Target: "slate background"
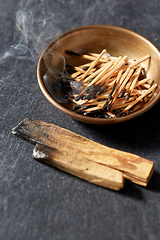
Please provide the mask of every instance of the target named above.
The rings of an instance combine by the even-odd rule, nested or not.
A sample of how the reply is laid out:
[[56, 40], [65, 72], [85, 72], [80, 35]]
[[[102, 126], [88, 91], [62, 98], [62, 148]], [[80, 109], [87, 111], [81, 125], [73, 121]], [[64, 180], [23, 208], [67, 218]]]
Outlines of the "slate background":
[[[137, 32], [149, 39], [160, 49], [160, 29], [159, 25], [160, 19], [160, 0], [125, 0], [121, 1], [111, 0], [80, 1], [76, 0], [61, 1], [55, 0], [38, 1], [0, 0], [0, 132], [0, 240], [27, 240], [31, 239], [48, 240], [73, 240], [77, 239], [96, 240], [158, 240], [160, 236], [160, 126], [159, 103], [151, 110], [142, 116], [128, 122], [111, 126], [97, 126], [84, 124], [72, 119], [53, 107], [45, 98], [41, 92], [37, 83], [36, 72], [37, 60], [41, 51], [53, 38], [66, 31], [80, 26], [94, 24], [105, 24], [121, 26]], [[118, 149], [131, 152], [154, 161], [155, 165], [155, 171], [147, 188], [140, 187], [127, 181], [123, 190], [119, 192], [112, 191], [89, 183], [47, 165], [42, 164], [33, 160], [32, 155], [33, 146], [28, 143], [17, 138], [11, 133], [11, 129], [25, 118], [39, 119], [48, 122], [53, 123], [105, 145]], [[20, 26], [26, 31], [24, 36], [16, 29], [16, 19], [24, 22], [29, 19], [25, 26]], [[43, 42], [38, 41], [43, 38]]]

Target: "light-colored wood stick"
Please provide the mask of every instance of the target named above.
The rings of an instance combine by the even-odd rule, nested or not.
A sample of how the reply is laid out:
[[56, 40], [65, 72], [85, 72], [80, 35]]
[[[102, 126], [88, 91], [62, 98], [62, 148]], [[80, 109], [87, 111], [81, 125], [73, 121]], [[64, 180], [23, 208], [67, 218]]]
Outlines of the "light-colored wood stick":
[[145, 90], [143, 89], [137, 90], [139, 89], [134, 89], [132, 92], [133, 97], [135, 95], [141, 95], [147, 91], [145, 88]]
[[138, 181], [143, 185], [147, 185], [153, 170], [154, 163], [137, 155], [110, 148], [88, 139], [80, 135], [78, 135], [70, 131], [57, 126], [53, 124], [46, 123], [42, 121], [26, 119], [16, 127], [12, 130], [13, 133], [22, 138], [35, 144], [39, 143], [47, 145], [49, 147], [58, 149], [59, 151], [66, 152], [69, 154], [73, 153], [77, 156], [81, 156], [82, 159], [86, 158], [90, 161], [95, 162], [101, 165], [110, 167], [118, 170], [124, 173], [132, 181]]
[[139, 66], [135, 71], [131, 77], [130, 78], [125, 88], [126, 88], [126, 93], [127, 91], [126, 96], [126, 100], [128, 100], [132, 94], [133, 91], [135, 87], [136, 83], [137, 82], [142, 71], [142, 66]]
[[[117, 73], [120, 68], [125, 66], [124, 65], [123, 63], [122, 65], [123, 60], [126, 61], [126, 60], [125, 56], [123, 59], [121, 56], [115, 60], [114, 62], [113, 60], [113, 65], [111, 67], [108, 71], [106, 71], [105, 75], [96, 82], [96, 84], [105, 83], [107, 83], [111, 81], [111, 80], [115, 80], [112, 78], [116, 78], [117, 77]], [[118, 69], [117, 71], [117, 66], [120, 66]]]
[[82, 75], [81, 79], [83, 80], [90, 72], [95, 66], [99, 61], [100, 59], [104, 54], [105, 52], [106, 54], [106, 50], [104, 49], [96, 59], [95, 59], [87, 70], [88, 71], [84, 71], [86, 72]]
[[134, 80], [133, 80], [131, 85], [130, 88], [130, 93], [132, 93], [132, 92], [135, 87], [137, 82], [142, 70], [142, 66], [140, 66], [133, 75], [134, 75], [133, 78], [134, 76]]
[[[105, 103], [108, 98], [108, 95], [105, 95], [105, 98], [101, 98], [103, 99], [102, 101], [98, 101], [100, 98], [100, 97], [96, 99], [88, 100], [80, 100], [77, 102], [75, 103], [80, 107], [86, 107], [90, 106], [90, 107], [89, 109], [84, 109], [84, 112], [95, 111], [93, 110], [101, 109], [102, 107]], [[134, 97], [130, 97], [128, 101], [126, 101], [124, 97], [122, 98], [117, 98], [113, 103], [112, 101], [112, 106], [110, 110], [113, 110], [119, 108], [124, 107], [128, 105], [129, 105], [130, 102], [134, 101]], [[91, 106], [95, 106], [92, 108]], [[93, 105], [98, 105], [96, 106]], [[142, 92], [141, 93], [142, 95]], [[110, 102], [109, 103], [110, 105]]]
[[112, 105], [112, 107], [115, 102], [118, 96], [119, 92], [118, 91], [120, 85], [120, 81], [123, 71], [123, 67], [119, 72], [116, 79], [116, 88], [112, 96], [113, 100], [112, 98], [112, 103], [111, 103]]
[[124, 179], [123, 174], [119, 171], [110, 168], [96, 163], [91, 161], [84, 157], [83, 158], [79, 155], [75, 154], [74, 152], [68, 151], [62, 151], [62, 150], [49, 147], [43, 144], [37, 144], [33, 152], [33, 157], [38, 161], [47, 163], [71, 174], [87, 181], [94, 184], [102, 186], [107, 188], [112, 189], [117, 191], [123, 188], [124, 184]]
[[96, 58], [97, 57], [86, 54], [81, 55], [82, 58], [92, 61], [94, 61]]
[[[83, 54], [81, 57], [88, 60], [93, 61], [97, 58], [99, 54], [96, 56], [97, 55], [93, 55], [89, 53], [90, 54]], [[103, 63], [104, 61], [104, 63], [109, 61], [110, 60], [102, 57], [98, 60]]]
[[[105, 61], [109, 61], [110, 59], [110, 54], [107, 53], [107, 50], [106, 52], [101, 58], [101, 60]], [[95, 58], [99, 56], [99, 53], [90, 53], [88, 54], [95, 57]], [[116, 57], [115, 58], [116, 60]]]
[[117, 66], [116, 64], [116, 67], [110, 71], [106, 74], [106, 73], [108, 69], [107, 70], [105, 69], [97, 75], [97, 77], [89, 84], [88, 85], [89, 88], [91, 85], [96, 83], [96, 82], [100, 83], [97, 81], [101, 79], [101, 82], [105, 82], [103, 81], [105, 80], [112, 76], [113, 73], [118, 70], [123, 66], [125, 65], [125, 61], [127, 57], [128, 56], [124, 56], [121, 60]]
[[[127, 102], [125, 99], [120, 101], [115, 101], [112, 105], [110, 110], [112, 111], [112, 110], [128, 106], [130, 103], [131, 102], [133, 102], [134, 98], [133, 96], [132, 98], [130, 98]], [[87, 104], [84, 106], [91, 106], [93, 105], [93, 107], [88, 108], [83, 110], [85, 114], [86, 113], [90, 113], [90, 112], [102, 109], [102, 108], [106, 101], [101, 101], [103, 102], [97, 102], [97, 105], [98, 106], [94, 106], [96, 103], [96, 102], [94, 102], [91, 104]], [[109, 105], [112, 101], [111, 101], [107, 104]], [[114, 116], [115, 118], [115, 115]]]
[[147, 55], [137, 60], [131, 64], [130, 65], [130, 66], [128, 67], [133, 68], [144, 61], [150, 58], [150, 55]]
[[86, 72], [81, 68], [79, 67], [74, 67], [74, 68], [77, 72], [84, 73]]
[[126, 76], [120, 86], [118, 90], [119, 95], [123, 90], [123, 89], [132, 75], [134, 71], [134, 69], [130, 69], [129, 67], [128, 71], [125, 72], [127, 72]]
[[118, 101], [118, 100], [113, 103], [112, 106], [111, 110], [112, 110], [124, 107], [128, 106], [130, 103], [130, 102], [134, 101], [134, 97], [130, 97], [129, 100], [125, 101], [127, 100], [124, 99], [120, 101]]
[[152, 86], [151, 85], [143, 83], [142, 85], [141, 83], [141, 86], [147, 89], [148, 89]]
[[154, 84], [151, 88], [144, 92], [143, 93], [143, 94], [138, 97], [138, 98], [126, 107], [123, 111], [124, 112], [128, 111], [130, 109], [135, 105], [142, 99], [154, 90], [155, 90], [155, 89], [157, 86], [157, 84]]
[[[102, 67], [104, 68], [99, 70], [101, 71], [96, 70], [100, 73], [97, 75], [96, 76], [91, 83], [88, 83], [87, 87], [83, 90], [82, 91], [79, 95], [81, 95], [79, 96], [83, 95], [86, 90], [94, 84], [106, 74], [107, 76], [106, 72], [108, 72], [108, 70], [110, 67], [112, 63], [108, 65], [107, 63], [107, 67]], [[91, 77], [91, 74], [87, 80], [88, 82], [88, 79], [93, 77], [94, 73], [93, 74]], [[126, 63], [122, 62], [121, 65], [123, 65]], [[96, 75], [97, 73], [98, 72], [95, 73]], [[110, 71], [111, 72], [114, 70]]]
[[78, 77], [81, 73], [79, 72], [73, 72], [75, 73], [71, 74], [71, 77], [74, 78]]
[[106, 71], [110, 69], [112, 67], [113, 63], [113, 61], [111, 61], [105, 64], [103, 65], [105, 66], [103, 66], [95, 71], [95, 72], [91, 74], [85, 79], [84, 78], [84, 83], [90, 82], [88, 81], [91, 79], [93, 79], [105, 69]]
[[[84, 67], [89, 67], [90, 66], [92, 62], [90, 62], [79, 66], [80, 69], [81, 67], [82, 71]], [[79, 72], [75, 72], [71, 74], [72, 79], [73, 78], [75, 78], [82, 73]]]
[[[136, 83], [135, 88], [141, 85], [143, 86], [143, 84], [148, 83], [149, 80], [150, 82], [150, 78], [148, 77], [145, 78], [141, 80]], [[150, 86], [151, 86], [151, 84], [147, 84]]]

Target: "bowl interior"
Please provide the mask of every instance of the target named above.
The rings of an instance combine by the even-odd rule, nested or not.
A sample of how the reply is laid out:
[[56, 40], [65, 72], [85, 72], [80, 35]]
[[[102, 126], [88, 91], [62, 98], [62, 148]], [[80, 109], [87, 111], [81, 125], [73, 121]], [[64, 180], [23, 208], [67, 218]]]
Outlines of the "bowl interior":
[[[160, 55], [158, 49], [149, 41], [145, 38], [138, 34], [129, 30], [118, 27], [113, 26], [101, 25], [96, 25], [92, 26], [88, 26], [75, 29], [67, 32], [63, 34], [51, 42], [44, 51], [41, 56], [39, 60], [37, 72], [38, 76], [38, 81], [41, 89], [44, 94], [49, 101], [56, 107], [67, 114], [76, 119], [83, 122], [95, 124], [108, 124], [115, 123], [128, 120], [137, 116], [147, 111], [159, 100], [160, 94]], [[148, 103], [144, 105], [142, 109], [139, 109], [132, 114], [123, 117], [107, 119], [100, 119], [92, 117], [84, 116], [71, 111], [72, 105], [73, 104], [63, 101], [63, 95], [61, 99], [59, 97], [61, 93], [57, 92], [52, 93], [48, 91], [44, 82], [44, 76], [47, 72], [49, 67], [50, 70], [55, 76], [64, 69], [65, 63], [70, 64], [74, 66], [78, 66], [86, 61], [81, 58], [74, 56], [66, 54], [64, 50], [71, 50], [81, 54], [81, 53], [90, 52], [99, 53], [105, 48], [109, 54], [116, 57], [121, 56], [127, 55], [129, 59], [138, 59], [144, 56], [149, 54], [151, 57], [151, 61], [147, 61], [143, 62], [143, 66], [147, 71], [147, 76], [155, 81], [159, 85], [152, 97]]]

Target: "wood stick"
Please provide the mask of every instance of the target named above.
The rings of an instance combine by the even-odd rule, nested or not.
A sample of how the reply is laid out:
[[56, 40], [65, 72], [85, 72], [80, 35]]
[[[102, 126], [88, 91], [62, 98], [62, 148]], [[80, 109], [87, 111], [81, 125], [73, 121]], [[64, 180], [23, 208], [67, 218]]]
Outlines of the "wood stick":
[[154, 90], [157, 86], [157, 84], [154, 84], [152, 87], [144, 92], [143, 93], [142, 95], [141, 95], [134, 101], [130, 104], [122, 111], [123, 113], [127, 111], [133, 107], [135, 105], [142, 99]]
[[131, 181], [139, 181], [139, 185], [144, 185], [146, 186], [153, 172], [153, 168], [154, 164], [152, 161], [148, 160], [134, 154], [129, 153], [118, 150], [113, 149], [95, 142], [84, 137], [76, 134], [70, 131], [57, 126], [53, 124], [46, 123], [42, 121], [26, 119], [16, 127], [12, 130], [13, 133], [22, 138], [35, 144], [39, 143], [44, 144], [52, 148], [55, 148], [62, 152], [66, 152], [69, 154], [73, 153], [77, 156], [81, 156], [82, 158], [86, 158], [93, 162], [116, 169], [123, 172]]
[[75, 66], [69, 65], [71, 64], [66, 64], [66, 68], [69, 68], [81, 73], [85, 73], [85, 69], [84, 71], [82, 68]]
[[129, 83], [130, 81], [130, 85], [129, 90], [126, 85], [126, 88], [127, 92], [126, 96], [126, 100], [128, 100], [130, 96], [131, 95], [133, 90], [134, 90], [136, 83], [137, 82], [142, 70], [142, 66], [140, 66], [136, 69], [135, 73], [131, 76]]
[[130, 103], [131, 102], [133, 102], [134, 98], [135, 97], [130, 97], [129, 100], [126, 101], [125, 99], [120, 101], [115, 101], [112, 105], [112, 109], [111, 107], [112, 110], [124, 107], [128, 106]]
[[[110, 59], [110, 54], [109, 54], [106, 52], [101, 58], [101, 60], [105, 61], [109, 61]], [[100, 56], [99, 55], [99, 53], [89, 53], [89, 55], [96, 57]], [[115, 59], [117, 58], [116, 56]]]
[[[146, 85], [150, 86], [152, 85], [147, 83], [151, 80], [149, 79], [151, 78], [147, 77], [143, 79], [136, 82], [135, 88], [141, 85], [144, 86], [142, 85], [148, 84]], [[148, 87], [147, 86], [147, 88], [148, 88]]]
[[96, 163], [91, 161], [86, 158], [82, 158], [80, 155], [76, 155], [74, 152], [68, 151], [67, 152], [47, 146], [43, 144], [36, 144], [36, 146], [34, 149], [33, 153], [33, 157], [37, 160], [41, 162], [47, 163], [71, 174], [87, 181], [101, 186], [115, 190], [119, 190], [123, 188], [124, 184], [124, 179], [123, 174], [119, 171], [110, 168]]
[[113, 73], [119, 69], [125, 64], [125, 59], [126, 61], [127, 56], [124, 56], [121, 60], [118, 65], [117, 64], [115, 68], [114, 68], [106, 74], [106, 70], [105, 69], [101, 72], [99, 73], [101, 74], [97, 75], [97, 77], [93, 80], [91, 84], [88, 84], [88, 88], [89, 87], [93, 84], [96, 83], [100, 78], [102, 82], [103, 81], [107, 79], [112, 76]]
[[81, 79], [83, 80], [90, 72], [95, 66], [99, 61], [100, 59], [104, 54], [105, 52], [106, 54], [106, 50], [104, 49], [100, 54], [92, 63], [86, 72], [83, 74]]
[[[102, 108], [102, 107], [105, 103], [108, 98], [108, 95], [107, 95], [103, 98], [98, 98], [87, 101], [88, 100], [79, 100], [77, 104], [77, 108], [74, 109], [78, 109], [78, 107], [82, 109], [84, 106], [84, 111], [92, 111], [92, 107], [94, 107], [93, 110], [99, 109]], [[130, 97], [129, 100], [126, 101], [125, 98], [121, 98], [115, 99], [117, 100], [112, 103], [112, 105], [111, 110], [124, 107], [128, 105], [130, 105], [128, 104], [134, 100], [134, 97]], [[141, 93], [139, 94], [142, 94], [142, 90]], [[89, 107], [89, 109], [86, 108]], [[95, 106], [96, 104], [96, 108]]]
[[142, 70], [142, 66], [139, 67], [139, 69], [138, 67], [136, 71], [133, 75], [134, 78], [130, 87], [130, 92], [132, 92], [135, 87], [136, 84], [140, 75]]
[[97, 70], [86, 78], [85, 80], [84, 78], [84, 83], [87, 83], [90, 79], [94, 78], [105, 69], [106, 71], [110, 69], [110, 68], [113, 64], [113, 61], [109, 61], [111, 62], [104, 64], [104, 66], [103, 66], [99, 69]]
[[141, 95], [147, 91], [145, 88], [145, 90], [141, 89], [142, 90], [134, 89], [132, 93], [132, 95]]
[[[75, 52], [71, 50], [65, 50], [65, 53], [71, 55], [80, 57], [88, 60], [93, 61], [98, 57], [96, 56], [95, 56], [88, 54], [82, 54]], [[102, 58], [98, 59], [102, 62], [110, 61], [108, 60], [109, 59], [105, 60]]]
[[71, 77], [74, 78], [78, 77], [81, 73], [82, 72], [73, 72], [75, 73], [71, 74]]
[[[120, 81], [123, 71], [123, 67], [118, 73], [116, 80], [116, 88], [112, 96], [112, 99], [113, 97], [111, 104], [110, 102], [111, 106], [112, 107], [118, 96], [119, 92], [118, 91], [120, 85]], [[104, 104], [103, 108], [107, 107], [105, 105]]]
[[[100, 72], [98, 69], [97, 72], [94, 73], [97, 74], [97, 73], [98, 71], [98, 75], [97, 75], [96, 76], [91, 83], [90, 82], [84, 90], [82, 90], [82, 91], [79, 95], [79, 97], [83, 95], [87, 89], [88, 89], [93, 85], [102, 77], [106, 74], [107, 76], [106, 72], [108, 72], [108, 70], [112, 64], [111, 62], [108, 66], [108, 62], [107, 65], [107, 67], [104, 66], [101, 70], [100, 68]], [[87, 81], [90, 79], [88, 78], [92, 78], [94, 74], [93, 72], [93, 75], [88, 77]], [[122, 65], [125, 63], [123, 62], [120, 64]], [[111, 73], [113, 71], [112, 69]]]
[[[88, 67], [86, 68], [90, 67], [90, 66], [92, 62], [90, 62], [79, 66], [79, 68], [80, 68], [85, 71], [83, 68], [84, 68]], [[71, 74], [72, 79], [73, 78], [75, 78], [82, 73], [79, 72], [75, 72]]]
[[119, 94], [120, 94], [122, 90], [123, 92], [123, 89], [132, 75], [134, 71], [134, 69], [130, 69], [130, 67], [128, 71], [125, 72], [127, 72], [127, 76], [125, 77], [123, 82], [121, 84], [118, 90]]
[[130, 65], [130, 66], [128, 67], [133, 68], [144, 61], [150, 58], [150, 55], [147, 55], [139, 59], [131, 64]]
[[146, 84], [143, 83], [141, 86], [147, 89], [149, 89], [151, 86], [152, 85]]

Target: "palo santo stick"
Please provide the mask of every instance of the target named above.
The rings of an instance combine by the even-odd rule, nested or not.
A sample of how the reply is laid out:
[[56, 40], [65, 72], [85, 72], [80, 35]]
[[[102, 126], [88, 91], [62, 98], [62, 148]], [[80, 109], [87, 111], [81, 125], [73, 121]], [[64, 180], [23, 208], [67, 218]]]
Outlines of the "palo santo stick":
[[36, 148], [35, 146], [33, 153], [33, 156], [36, 160], [47, 163], [51, 165], [69, 173], [87, 181], [101, 186], [115, 190], [120, 190], [124, 185], [124, 179], [123, 174], [119, 171], [110, 168], [93, 162], [87, 159], [88, 158], [83, 158], [79, 155], [74, 154], [74, 152], [69, 151], [65, 152], [58, 149], [52, 148], [47, 146], [43, 144], [36, 144]]
[[[146, 187], [146, 183], [143, 183], [143, 182], [133, 178], [130, 176], [128, 178], [128, 174], [127, 176], [124, 172], [123, 174], [124, 178], [125, 178], [131, 181], [136, 184]], [[153, 173], [153, 168], [152, 171], [148, 180], [148, 183]]]
[[14, 128], [12, 132], [23, 139], [25, 139], [35, 144], [40, 143], [44, 144], [50, 147], [58, 149], [59, 151], [71, 153], [78, 155], [89, 160], [121, 171], [127, 175], [128, 179], [132, 180], [139, 181], [139, 184], [143, 185], [147, 185], [153, 170], [154, 163], [153, 162], [136, 155], [111, 148], [105, 146], [88, 139], [82, 136], [76, 134], [70, 131], [57, 126], [53, 124], [49, 124], [41, 121], [36, 121], [28, 119], [23, 120], [18, 126]]

